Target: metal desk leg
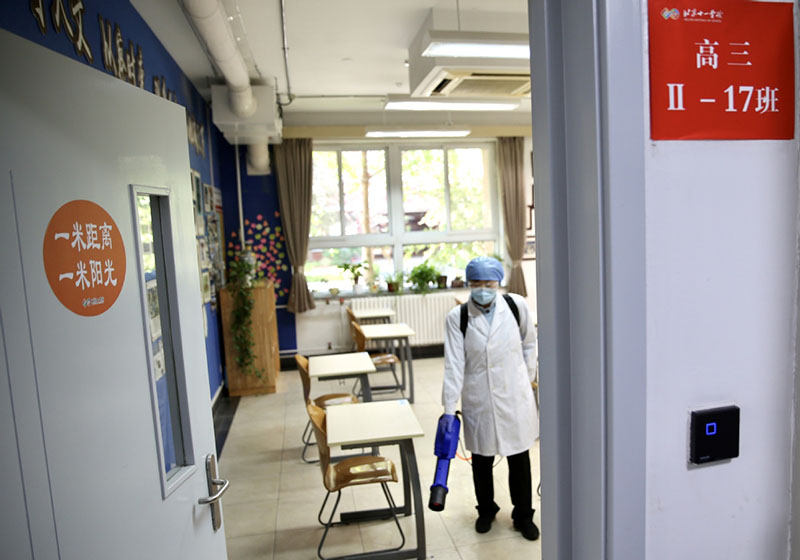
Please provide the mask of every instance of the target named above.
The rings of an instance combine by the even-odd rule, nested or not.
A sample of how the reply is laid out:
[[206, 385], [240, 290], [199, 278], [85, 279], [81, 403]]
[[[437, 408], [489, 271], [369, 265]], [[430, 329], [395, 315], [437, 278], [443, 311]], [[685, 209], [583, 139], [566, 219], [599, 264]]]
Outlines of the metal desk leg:
[[409, 464], [407, 454], [401, 443], [400, 448], [401, 463], [403, 482], [403, 489], [404, 499], [402, 507], [397, 508], [398, 515], [402, 513], [403, 515], [407, 516], [411, 515], [413, 511], [411, 505], [411, 481], [409, 471]]
[[404, 348], [404, 357], [406, 362], [406, 359], [408, 363], [409, 379], [409, 402], [414, 404], [414, 397], [415, 393], [414, 388], [414, 383], [413, 362], [409, 338], [405, 337], [401, 342]]
[[363, 402], [372, 402], [372, 393], [368, 374], [360, 374], [358, 377], [360, 381], [362, 393]]
[[406, 360], [405, 351], [402, 339], [392, 340], [393, 347], [396, 341], [397, 345], [397, 352], [400, 359], [402, 376], [401, 379], [401, 386], [402, 392], [404, 395], [407, 387]]
[[401, 442], [401, 452], [406, 458], [408, 466], [410, 481], [412, 485], [414, 505], [413, 508], [415, 513], [416, 521], [417, 546], [416, 550], [417, 554], [416, 559], [423, 560], [426, 558], [426, 546], [424, 516], [424, 507], [422, 501], [419, 473], [415, 455], [413, 440], [407, 439]]

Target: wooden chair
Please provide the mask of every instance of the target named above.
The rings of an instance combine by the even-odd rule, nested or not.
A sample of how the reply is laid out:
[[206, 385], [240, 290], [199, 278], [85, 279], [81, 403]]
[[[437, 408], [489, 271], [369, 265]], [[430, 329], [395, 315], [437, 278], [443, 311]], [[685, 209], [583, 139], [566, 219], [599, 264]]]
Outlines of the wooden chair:
[[[309, 401], [307, 408], [310, 422], [313, 428], [319, 452], [323, 483], [327, 493], [318, 514], [318, 521], [325, 529], [318, 547], [318, 555], [321, 560], [327, 560], [322, 554], [322, 549], [329, 530], [332, 526], [342, 524], [333, 521], [341, 496], [341, 489], [352, 486], [371, 484], [380, 484], [392, 515], [401, 537], [401, 543], [397, 547], [357, 555], [365, 558], [372, 555], [399, 550], [405, 545], [405, 537], [397, 516], [397, 508], [388, 487], [389, 482], [398, 482], [396, 467], [390, 459], [372, 455], [346, 458], [336, 463], [330, 462], [330, 452], [327, 442], [326, 411]], [[322, 516], [329, 497], [334, 492], [338, 495], [327, 521], [323, 521]]]
[[353, 345], [350, 349], [356, 349], [356, 336], [354, 330], [352, 326], [354, 323], [358, 325], [358, 319], [356, 318], [354, 313], [350, 306], [344, 306], [348, 316], [348, 321], [351, 326], [351, 337], [353, 341]]
[[[357, 403], [359, 399], [350, 393], [334, 393], [322, 395], [312, 400], [310, 398], [310, 377], [308, 371], [308, 359], [302, 355], [296, 354], [295, 359], [300, 375], [303, 387], [303, 391], [304, 403], [312, 402], [316, 406], [324, 409], [329, 405], [338, 404]], [[310, 460], [306, 459], [306, 453], [308, 448], [312, 443], [311, 438], [312, 430], [310, 419], [305, 428], [301, 437], [303, 445], [303, 449], [301, 457], [304, 462], [309, 463], [314, 463], [318, 461]]]
[[[372, 391], [390, 390], [391, 391], [397, 390], [403, 387], [396, 375], [396, 365], [400, 363], [400, 359], [393, 353], [379, 352], [370, 354], [370, 358], [377, 369], [390, 369], [395, 381], [395, 386], [383, 386], [373, 387]], [[367, 345], [367, 340], [362, 329], [356, 321], [352, 321], [351, 326], [356, 347], [356, 351], [362, 352], [366, 351]]]

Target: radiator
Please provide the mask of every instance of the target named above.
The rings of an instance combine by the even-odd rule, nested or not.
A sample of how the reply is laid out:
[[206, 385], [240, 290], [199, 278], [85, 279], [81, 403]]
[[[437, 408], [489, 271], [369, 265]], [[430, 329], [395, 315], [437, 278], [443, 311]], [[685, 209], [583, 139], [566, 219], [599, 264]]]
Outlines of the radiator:
[[456, 306], [456, 292], [449, 291], [438, 293], [434, 292], [425, 295], [413, 294], [390, 296], [356, 297], [350, 300], [352, 308], [356, 310], [382, 308], [390, 308], [396, 312], [394, 321], [408, 324], [417, 334], [410, 338], [411, 346], [422, 346], [444, 344], [444, 338], [445, 318], [448, 312]]

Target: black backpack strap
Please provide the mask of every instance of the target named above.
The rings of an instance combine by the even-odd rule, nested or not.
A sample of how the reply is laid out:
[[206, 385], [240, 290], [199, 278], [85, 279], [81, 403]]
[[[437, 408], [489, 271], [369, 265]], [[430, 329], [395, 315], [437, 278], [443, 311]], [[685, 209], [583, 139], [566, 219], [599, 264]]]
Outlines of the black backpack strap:
[[504, 299], [512, 312], [519, 327], [521, 327], [519, 310], [517, 306], [512, 297], [508, 294], [503, 294]]
[[[460, 330], [465, 338], [468, 325], [468, 302], [460, 305]], [[519, 310], [512, 297], [508, 294], [502, 294], [516, 321], [519, 328], [521, 326]]]

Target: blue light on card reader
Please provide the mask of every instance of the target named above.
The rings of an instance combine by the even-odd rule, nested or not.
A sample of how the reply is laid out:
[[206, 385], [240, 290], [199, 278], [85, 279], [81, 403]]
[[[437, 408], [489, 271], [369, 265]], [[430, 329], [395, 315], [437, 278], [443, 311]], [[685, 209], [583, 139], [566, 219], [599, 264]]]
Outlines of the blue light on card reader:
[[716, 422], [706, 423], [706, 429], [705, 431], [707, 436], [715, 435], [717, 432], [717, 426]]

